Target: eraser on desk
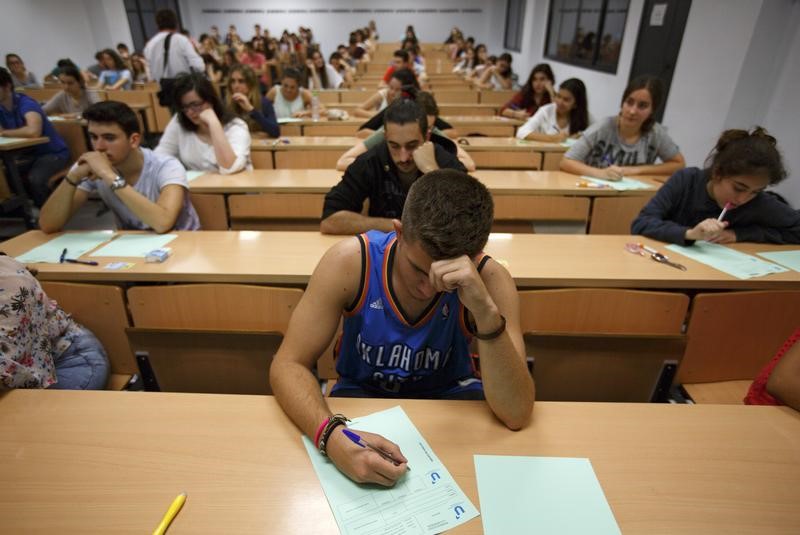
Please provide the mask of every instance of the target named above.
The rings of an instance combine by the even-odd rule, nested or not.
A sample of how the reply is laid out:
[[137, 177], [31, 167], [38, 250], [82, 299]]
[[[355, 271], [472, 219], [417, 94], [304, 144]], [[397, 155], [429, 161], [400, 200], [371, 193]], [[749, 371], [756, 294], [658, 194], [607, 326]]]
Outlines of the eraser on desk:
[[147, 253], [145, 259], [147, 263], [159, 263], [163, 262], [172, 254], [172, 250], [168, 246], [163, 248], [156, 249]]

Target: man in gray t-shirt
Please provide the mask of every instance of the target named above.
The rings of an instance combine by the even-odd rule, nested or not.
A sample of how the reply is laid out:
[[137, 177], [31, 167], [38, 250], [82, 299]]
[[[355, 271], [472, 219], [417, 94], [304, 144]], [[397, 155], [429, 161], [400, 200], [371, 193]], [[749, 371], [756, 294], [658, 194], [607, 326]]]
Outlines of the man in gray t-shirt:
[[170, 156], [155, 154], [152, 150], [139, 148], [140, 135], [138, 119], [133, 111], [124, 103], [105, 101], [90, 106], [84, 113], [94, 151], [82, 155], [42, 208], [39, 221], [41, 229], [47, 232], [57, 232], [88, 198], [90, 193], [95, 190], [115, 215], [120, 229], [133, 230], [153, 230], [160, 233], [176, 230], [198, 230], [200, 225], [198, 216], [190, 201], [185, 169], [179, 161]]

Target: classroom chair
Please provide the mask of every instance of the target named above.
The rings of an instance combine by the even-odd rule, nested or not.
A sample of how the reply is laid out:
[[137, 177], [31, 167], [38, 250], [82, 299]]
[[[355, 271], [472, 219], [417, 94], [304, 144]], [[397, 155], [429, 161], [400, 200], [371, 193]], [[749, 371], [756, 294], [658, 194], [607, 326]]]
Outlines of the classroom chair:
[[741, 404], [753, 379], [800, 323], [800, 291], [753, 291], [720, 293], [716, 294], [702, 293], [694, 297], [688, 322], [686, 351], [677, 373], [677, 380], [695, 403]]
[[141, 368], [146, 389], [179, 392], [244, 394], [271, 394], [268, 376], [269, 367], [286, 331], [290, 317], [303, 292], [299, 289], [230, 284], [200, 284], [165, 286], [135, 286], [127, 291], [133, 326], [127, 330], [128, 340]]
[[688, 296], [680, 293], [609, 289], [581, 289], [520, 291], [520, 322], [526, 345], [526, 354], [533, 358], [533, 375], [536, 381], [536, 400], [551, 401], [640, 402], [658, 401], [666, 399], [676, 366], [684, 351], [685, 337], [680, 333], [689, 303]]
[[54, 300], [79, 323], [91, 330], [104, 346], [109, 359], [111, 372], [107, 386], [109, 390], [123, 390], [138, 369], [133, 355], [125, 337], [125, 330], [130, 327], [123, 289], [119, 286], [45, 281], [40, 284], [47, 295]]

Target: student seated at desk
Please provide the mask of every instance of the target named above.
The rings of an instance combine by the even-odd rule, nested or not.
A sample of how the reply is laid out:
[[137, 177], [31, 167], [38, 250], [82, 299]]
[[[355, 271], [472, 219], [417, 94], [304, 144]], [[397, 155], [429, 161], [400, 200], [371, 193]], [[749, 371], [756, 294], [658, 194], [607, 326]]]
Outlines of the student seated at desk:
[[800, 342], [800, 327], [798, 327], [777, 352], [773, 358], [761, 371], [752, 384], [744, 400], [745, 405], [786, 405], [800, 411]]
[[[310, 117], [312, 114], [312, 93], [306, 89], [301, 87], [302, 83], [302, 75], [296, 69], [288, 68], [283, 70], [281, 78], [281, 83], [272, 87], [267, 94], [267, 98], [273, 103], [278, 119]], [[324, 105], [321, 101], [319, 104], [319, 112], [321, 116], [326, 112]]]
[[494, 65], [488, 67], [483, 70], [480, 76], [475, 82], [475, 87], [480, 89], [497, 90], [509, 90], [513, 89], [514, 83], [514, 74], [511, 66], [512, 60], [512, 56], [508, 53], [503, 53], [497, 59]]
[[126, 230], [152, 230], [162, 233], [172, 230], [198, 230], [200, 226], [198, 216], [190, 201], [185, 169], [175, 158], [138, 147], [141, 139], [136, 113], [123, 103], [112, 101], [105, 101], [93, 105], [84, 112], [94, 151], [82, 155], [42, 208], [39, 223], [44, 232], [56, 232], [62, 229], [71, 216], [86, 202], [91, 192], [96, 191], [115, 216], [119, 228]]
[[[392, 73], [392, 80], [400, 81], [400, 91], [398, 96], [414, 99], [420, 90], [417, 80], [411, 72], [407, 69], [401, 69]], [[359, 127], [355, 137], [367, 138], [380, 129], [383, 124], [383, 114], [387, 111], [384, 109], [374, 115], [366, 122]], [[437, 115], [434, 126], [445, 134], [449, 138], [454, 139], [458, 137], [458, 131], [449, 123]], [[390, 80], [392, 84], [397, 83]]]
[[228, 89], [226, 99], [229, 107], [237, 116], [245, 121], [252, 132], [263, 131], [271, 137], [276, 138], [280, 136], [280, 131], [273, 105], [267, 98], [261, 95], [259, 83], [254, 71], [250, 67], [243, 65], [236, 65], [231, 68], [228, 77]]
[[[426, 112], [428, 125], [434, 125], [431, 129], [429, 135], [429, 140], [440, 145], [451, 154], [455, 153], [468, 172], [474, 171], [476, 167], [471, 157], [457, 144], [453, 142], [440, 130], [435, 126], [435, 122], [439, 114], [439, 110], [433, 95], [427, 92], [418, 92], [414, 101]], [[360, 155], [375, 146], [385, 142], [384, 126], [382, 126], [365, 140], [359, 142], [345, 153], [337, 162], [336, 170], [345, 171], [350, 164]]]
[[[751, 133], [744, 130], [728, 130], [723, 133], [706, 161], [707, 169], [689, 168], [679, 171], [669, 179], [643, 209], [631, 225], [631, 232], [662, 241], [691, 246], [696, 239], [719, 243], [746, 242], [787, 243], [800, 244], [800, 213], [764, 190], [767, 186], [777, 184], [787, 176], [775, 139], [762, 128], [757, 126]], [[727, 206], [724, 218], [719, 219], [721, 212]]]
[[[519, 303], [514, 281], [504, 267], [482, 253], [493, 221], [493, 199], [485, 186], [465, 173], [444, 168], [424, 175], [412, 185], [400, 220], [392, 220], [392, 233], [373, 231], [337, 243], [322, 257], [290, 321], [288, 330], [270, 368], [270, 383], [276, 398], [291, 419], [341, 471], [356, 482], [370, 482], [390, 486], [406, 472], [406, 459], [397, 446], [379, 435], [357, 431], [369, 443], [392, 454], [397, 464], [351, 442], [341, 431], [346, 419], [338, 415], [332, 417], [311, 369], [334, 336], [341, 317], [345, 320], [336, 363], [339, 378], [330, 396], [359, 397], [461, 399], [485, 399], [492, 412], [510, 429], [520, 429], [529, 422], [534, 402], [534, 385], [526, 366], [524, 344], [519, 323]], [[470, 357], [471, 339], [476, 338], [482, 379], [477, 378]]]
[[95, 390], [105, 388], [109, 371], [109, 365], [105, 350], [97, 339], [89, 330], [77, 323], [53, 301], [48, 298], [36, 278], [22, 264], [0, 252], [0, 331], [2, 338], [0, 345], [0, 391], [18, 388], [41, 388]]
[[58, 79], [62, 86], [62, 90], [53, 96], [48, 102], [43, 105], [43, 109], [47, 115], [65, 115], [77, 117], [90, 106], [99, 101], [98, 93], [86, 90], [84, 79], [77, 67], [73, 66], [67, 66], [61, 68], [58, 73]]
[[41, 85], [35, 75], [35, 74], [27, 70], [23, 61], [19, 55], [12, 53], [6, 54], [6, 66], [10, 72], [13, 82], [14, 88], [40, 88]]
[[[615, 117], [609, 117], [593, 124], [565, 154], [560, 163], [560, 170], [573, 174], [590, 176], [610, 180], [619, 180], [624, 176], [646, 174], [671, 174], [685, 166], [685, 161], [678, 147], [660, 124], [656, 123], [654, 115], [663, 102], [664, 89], [660, 80], [650, 76], [644, 76], [633, 79], [623, 93], [620, 113]], [[655, 164], [658, 157], [663, 163]]]
[[551, 67], [546, 62], [535, 66], [532, 70], [525, 84], [500, 110], [501, 116], [525, 121], [531, 117], [542, 107], [554, 101], [556, 95], [554, 89], [555, 79]]
[[43, 136], [49, 137], [49, 142], [37, 145], [21, 152], [15, 159], [21, 177], [26, 180], [25, 184], [34, 203], [38, 206], [42, 205], [50, 193], [49, 181], [52, 176], [69, 166], [69, 151], [65, 142], [57, 132], [38, 103], [27, 95], [15, 92], [11, 76], [7, 70], [0, 67], [0, 136], [23, 138], [37, 138]]
[[[454, 154], [449, 153], [440, 145], [426, 140], [428, 127], [425, 111], [411, 99], [399, 99], [390, 105], [384, 115], [385, 142], [377, 145], [360, 156], [347, 168], [341, 181], [326, 194], [320, 230], [327, 234], [356, 234], [373, 229], [392, 231], [392, 219], [400, 218], [408, 189], [423, 174], [440, 168], [465, 169]], [[363, 203], [368, 197], [370, 201], [368, 217], [361, 214]]]
[[100, 63], [104, 69], [100, 73], [98, 80], [99, 84], [99, 89], [112, 90], [128, 90], [132, 89], [132, 82], [133, 78], [130, 71], [120, 56], [113, 49], [103, 49], [100, 54]]
[[177, 157], [188, 170], [208, 171], [223, 174], [231, 174], [247, 169], [252, 169], [250, 158], [251, 137], [247, 124], [224, 107], [212, 85], [202, 73], [193, 73], [179, 76], [175, 83], [174, 98], [179, 110], [168, 123], [156, 149], [156, 153]]
[[319, 49], [313, 48], [308, 59], [306, 61], [306, 71], [307, 85], [309, 90], [322, 90], [339, 89], [344, 81], [334, 67], [325, 62], [324, 57]]
[[581, 80], [575, 78], [571, 78], [561, 83], [559, 90], [555, 97], [555, 102], [543, 105], [516, 131], [516, 138], [547, 142], [562, 142], [569, 137], [579, 136], [589, 125], [588, 101], [585, 86]]

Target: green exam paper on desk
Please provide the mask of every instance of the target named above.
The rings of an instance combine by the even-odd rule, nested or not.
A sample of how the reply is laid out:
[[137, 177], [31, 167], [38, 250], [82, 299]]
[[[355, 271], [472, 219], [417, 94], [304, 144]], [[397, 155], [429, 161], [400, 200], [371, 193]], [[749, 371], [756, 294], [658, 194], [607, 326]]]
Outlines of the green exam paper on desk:
[[589, 460], [584, 458], [536, 457], [475, 455], [474, 459], [484, 533], [490, 535], [543, 534], [576, 535], [617, 535], [621, 533]]
[[15, 258], [22, 263], [59, 263], [63, 250], [67, 249], [69, 258], [77, 258], [108, 241], [114, 236], [114, 231], [73, 232], [65, 233]]
[[[746, 279], [763, 276], [774, 273], [781, 273], [789, 270], [785, 267], [765, 261], [755, 256], [749, 255], [724, 246], [703, 241], [697, 241], [693, 246], [668, 245], [666, 248], [740, 279]], [[670, 259], [674, 261], [680, 261], [674, 258]]]
[[[373, 535], [434, 534], [443, 532], [476, 517], [479, 513], [399, 405], [390, 409], [352, 420], [347, 426], [356, 433], [361, 430], [379, 434], [396, 443], [408, 460], [409, 470], [391, 489], [373, 484], [358, 484], [349, 479], [327, 458], [322, 456], [306, 436], [303, 441], [341, 532], [346, 535]], [[333, 432], [342, 432], [340, 427]]]

